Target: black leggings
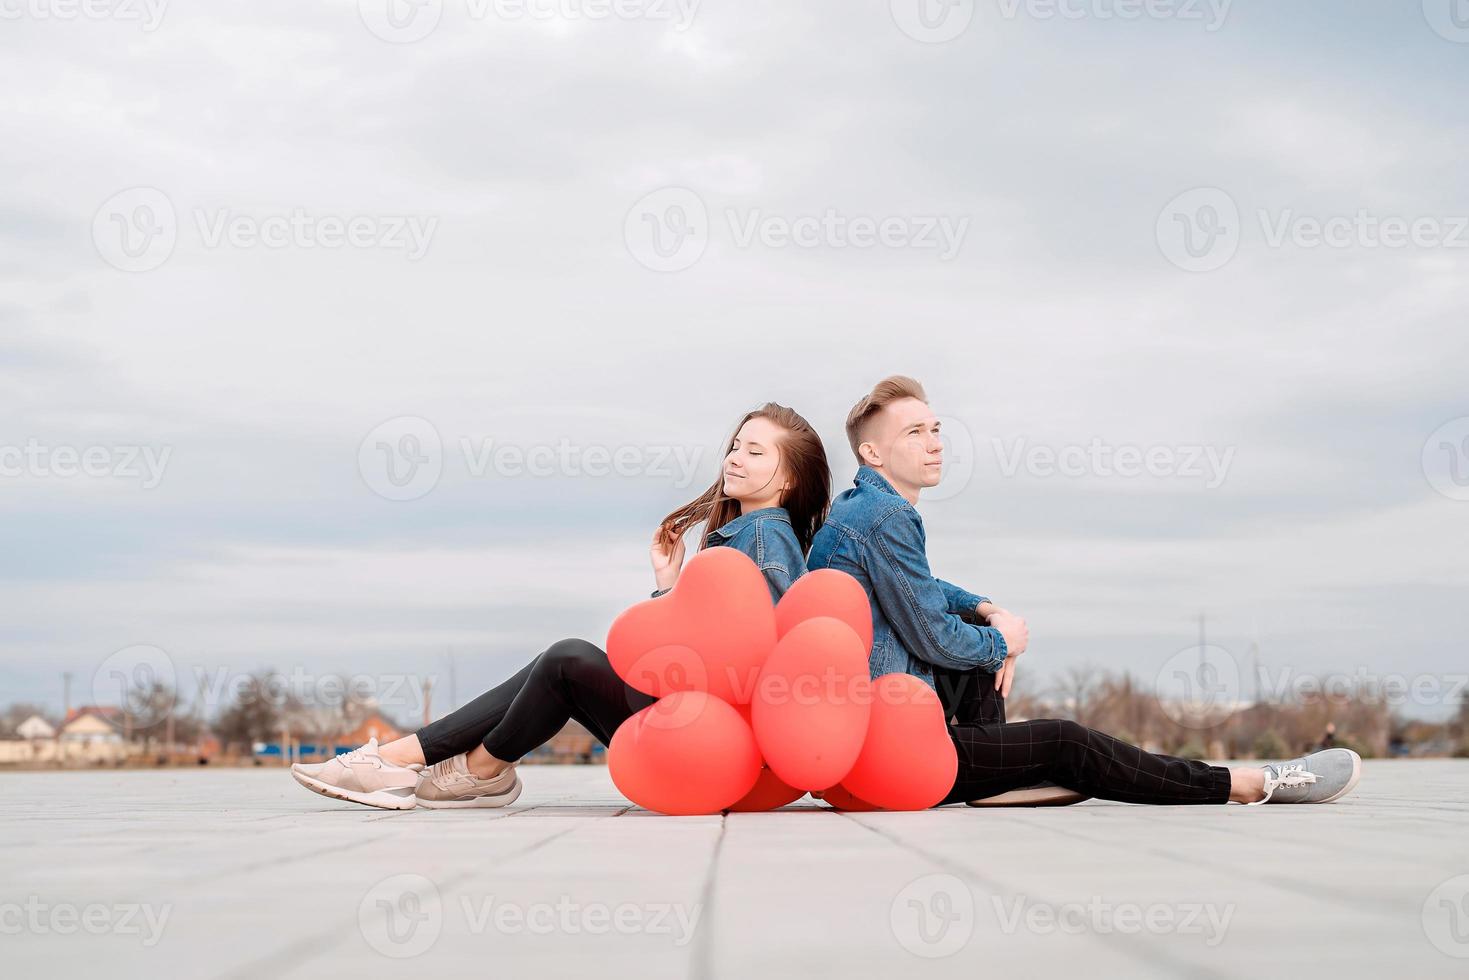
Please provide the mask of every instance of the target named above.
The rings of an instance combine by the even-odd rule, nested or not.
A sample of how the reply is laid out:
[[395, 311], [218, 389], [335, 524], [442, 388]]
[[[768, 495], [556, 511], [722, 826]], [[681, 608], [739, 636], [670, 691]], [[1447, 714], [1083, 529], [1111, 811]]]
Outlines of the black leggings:
[[631, 715], [653, 703], [655, 699], [626, 685], [611, 667], [604, 651], [582, 639], [566, 639], [556, 642], [508, 680], [455, 711], [417, 731], [426, 762], [430, 765], [482, 745], [493, 757], [511, 763], [550, 740], [571, 718], [577, 721], [605, 746], [619, 725]]
[[948, 727], [959, 758], [958, 778], [944, 804], [980, 799], [1046, 781], [1102, 799], [1145, 804], [1227, 804], [1231, 783], [1229, 769], [1149, 752], [1069, 720], [1042, 719], [1006, 724], [952, 724]]

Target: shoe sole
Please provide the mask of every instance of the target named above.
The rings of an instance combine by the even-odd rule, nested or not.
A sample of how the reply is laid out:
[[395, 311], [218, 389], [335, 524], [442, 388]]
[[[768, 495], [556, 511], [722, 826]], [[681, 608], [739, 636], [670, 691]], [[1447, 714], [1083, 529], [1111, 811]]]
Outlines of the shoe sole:
[[398, 796], [387, 790], [382, 790], [366, 793], [338, 788], [292, 769], [292, 776], [300, 785], [317, 794], [339, 800], [376, 808], [395, 810], [406, 810], [415, 808], [418, 804], [415, 796], [411, 794], [406, 797]]
[[1022, 807], [1067, 806], [1082, 802], [1092, 797], [1063, 787], [1047, 787], [1019, 789], [982, 799], [967, 801], [968, 806], [981, 808], [998, 807]]
[[465, 800], [441, 801], [416, 798], [418, 807], [432, 809], [498, 808], [510, 805], [519, 797], [524, 785], [517, 779], [511, 790], [499, 795], [489, 795]]

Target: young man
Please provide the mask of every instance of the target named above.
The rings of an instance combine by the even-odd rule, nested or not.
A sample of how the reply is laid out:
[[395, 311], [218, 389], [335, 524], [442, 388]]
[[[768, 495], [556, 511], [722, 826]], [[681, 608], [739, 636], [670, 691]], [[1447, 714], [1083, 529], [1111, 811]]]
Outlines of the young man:
[[924, 526], [915, 508], [922, 489], [939, 484], [942, 471], [940, 428], [919, 382], [895, 375], [878, 383], [849, 413], [846, 428], [859, 468], [853, 487], [834, 499], [827, 521], [814, 537], [807, 568], [835, 568], [853, 575], [866, 589], [873, 614], [874, 636], [870, 665], [872, 676], [901, 671], [918, 677], [939, 692], [959, 759], [956, 783], [944, 804], [963, 801], [978, 805], [1069, 803], [1088, 795], [1129, 802], [1161, 804], [1292, 802], [1331, 802], [1352, 790], [1360, 776], [1360, 757], [1346, 749], [1331, 749], [1283, 764], [1231, 769], [1150, 753], [1070, 721], [1046, 719], [1004, 724], [1002, 700], [1013, 682], [1016, 660], [1028, 648], [1027, 622], [987, 599], [934, 577], [928, 567]]

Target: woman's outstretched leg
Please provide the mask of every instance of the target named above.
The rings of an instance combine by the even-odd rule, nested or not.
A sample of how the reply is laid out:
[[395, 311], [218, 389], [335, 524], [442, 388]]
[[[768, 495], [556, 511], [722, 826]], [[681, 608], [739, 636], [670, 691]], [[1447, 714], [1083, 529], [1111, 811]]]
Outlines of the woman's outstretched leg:
[[550, 740], [571, 719], [578, 721], [605, 747], [620, 724], [637, 711], [652, 704], [655, 699], [626, 685], [612, 668], [603, 650], [584, 640], [570, 639], [553, 644], [533, 663], [523, 685], [496, 726], [466, 756], [446, 759], [428, 769], [418, 791], [418, 804], [429, 808], [503, 806], [517, 798], [521, 787], [513, 766], [521, 757]]
[[543, 652], [510, 678], [456, 710], [422, 728], [416, 733], [382, 746], [381, 753], [384, 759], [399, 765], [430, 765], [470, 750], [479, 744], [486, 734], [499, 724], [515, 698], [524, 687]]

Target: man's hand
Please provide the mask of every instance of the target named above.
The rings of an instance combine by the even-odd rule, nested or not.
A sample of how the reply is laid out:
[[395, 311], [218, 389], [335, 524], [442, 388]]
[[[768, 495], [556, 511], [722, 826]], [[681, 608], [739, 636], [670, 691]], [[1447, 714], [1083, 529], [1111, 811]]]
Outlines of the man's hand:
[[1025, 652], [1029, 637], [1028, 625], [1023, 618], [1004, 610], [997, 610], [990, 615], [988, 625], [1000, 631], [1005, 640], [1010, 659]]
[[1014, 678], [1016, 661], [1014, 657], [1008, 657], [995, 676], [995, 691], [1002, 698], [1008, 698]]

